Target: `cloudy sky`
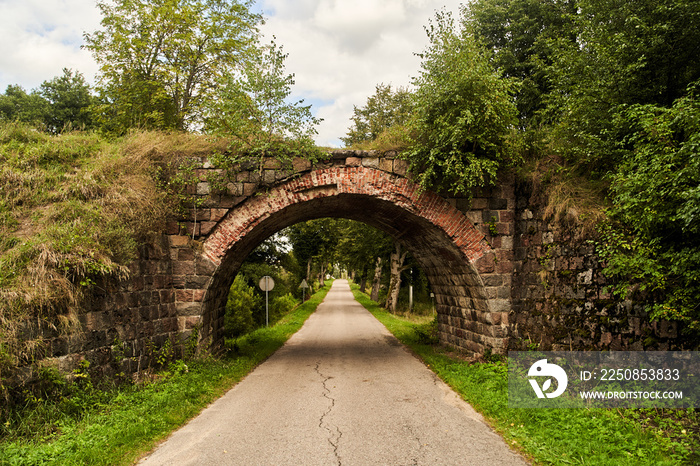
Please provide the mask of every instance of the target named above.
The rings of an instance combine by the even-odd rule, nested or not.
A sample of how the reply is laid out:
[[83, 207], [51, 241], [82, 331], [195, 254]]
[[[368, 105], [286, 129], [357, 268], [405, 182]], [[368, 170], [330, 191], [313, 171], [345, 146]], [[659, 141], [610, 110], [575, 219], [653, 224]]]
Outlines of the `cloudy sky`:
[[[288, 54], [287, 71], [296, 75], [294, 98], [310, 103], [316, 116], [325, 119], [319, 127], [318, 145], [341, 146], [338, 138], [346, 134], [354, 105], [363, 105], [379, 83], [406, 86], [418, 72], [421, 61], [413, 54], [426, 48], [426, 36], [423, 28], [436, 11], [443, 8], [456, 12], [460, 2], [456, 0], [257, 0], [256, 9], [262, 10], [266, 18], [263, 31], [268, 38], [274, 35]], [[101, 18], [93, 0], [0, 0], [0, 92], [4, 91], [9, 84], [18, 84], [28, 90], [38, 87], [43, 81], [59, 75], [64, 67], [80, 70], [91, 83], [98, 69], [89, 52], [80, 49], [84, 33], [97, 30]]]

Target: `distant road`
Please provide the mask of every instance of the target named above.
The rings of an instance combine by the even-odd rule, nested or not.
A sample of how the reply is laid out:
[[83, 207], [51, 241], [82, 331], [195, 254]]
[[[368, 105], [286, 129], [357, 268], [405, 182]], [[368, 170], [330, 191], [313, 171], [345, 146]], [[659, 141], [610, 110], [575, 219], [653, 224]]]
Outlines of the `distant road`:
[[173, 435], [140, 464], [155, 465], [419, 465], [526, 465], [524, 459], [511, 451], [503, 440], [482, 421], [481, 417], [413, 356], [368, 312], [354, 300], [346, 280], [336, 280], [324, 301], [301, 329], [276, 353], [231, 390]]

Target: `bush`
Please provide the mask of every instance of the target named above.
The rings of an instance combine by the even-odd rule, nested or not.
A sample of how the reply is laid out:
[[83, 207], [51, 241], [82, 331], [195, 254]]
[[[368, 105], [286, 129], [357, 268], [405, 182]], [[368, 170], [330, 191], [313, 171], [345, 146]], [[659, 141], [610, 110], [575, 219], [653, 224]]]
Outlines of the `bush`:
[[231, 288], [230, 289], [226, 308], [224, 324], [224, 332], [227, 337], [236, 337], [254, 330], [255, 326], [253, 318], [253, 310], [263, 305], [262, 299], [256, 295], [254, 289], [246, 284], [244, 276], [240, 274], [237, 275]]
[[299, 301], [290, 293], [274, 298], [270, 306], [270, 313], [271, 321], [276, 321], [289, 312], [297, 305]]
[[[511, 96], [516, 89], [515, 81], [505, 78], [492, 69], [489, 59], [469, 31], [456, 25], [450, 14], [438, 13], [434, 22], [428, 27], [429, 45], [426, 51], [419, 55], [423, 59], [421, 75], [413, 80], [415, 87], [413, 128], [415, 132], [414, 142], [405, 155], [409, 162], [411, 171], [423, 188], [442, 189], [454, 194], [471, 195], [472, 189], [494, 182], [498, 168], [507, 160], [505, 140], [516, 124], [516, 108]], [[463, 7], [462, 15], [467, 14]]]

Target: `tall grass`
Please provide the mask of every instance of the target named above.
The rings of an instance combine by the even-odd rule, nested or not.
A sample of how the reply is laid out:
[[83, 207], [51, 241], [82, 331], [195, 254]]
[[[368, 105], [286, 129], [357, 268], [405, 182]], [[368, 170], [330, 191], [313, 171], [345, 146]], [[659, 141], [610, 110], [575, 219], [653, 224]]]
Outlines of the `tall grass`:
[[166, 218], [173, 210], [173, 197], [168, 194], [167, 182], [182, 158], [211, 152], [217, 148], [203, 137], [183, 134], [134, 133], [125, 138], [112, 141], [93, 133], [78, 132], [52, 136], [17, 123], [0, 122], [0, 399], [8, 393], [3, 389], [17, 367], [25, 366], [45, 356], [42, 335], [55, 332], [67, 334], [79, 329], [78, 316], [91, 292], [104, 279], [123, 279], [129, 274], [128, 266], [136, 257], [139, 246], [164, 229]]

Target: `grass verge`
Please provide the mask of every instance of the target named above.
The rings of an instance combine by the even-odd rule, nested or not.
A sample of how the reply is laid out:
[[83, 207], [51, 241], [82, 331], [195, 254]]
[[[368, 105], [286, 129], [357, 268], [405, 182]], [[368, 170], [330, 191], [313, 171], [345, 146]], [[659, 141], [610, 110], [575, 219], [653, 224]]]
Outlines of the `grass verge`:
[[257, 330], [226, 344], [230, 350], [228, 355], [219, 359], [211, 357], [187, 362], [177, 361], [153, 381], [137, 386], [128, 386], [113, 390], [112, 397], [98, 408], [76, 419], [66, 419], [53, 437], [27, 441], [22, 439], [0, 442], [0, 465], [125, 465], [132, 464], [176, 429], [183, 425], [210, 403], [221, 396], [280, 347], [298, 330], [322, 301], [330, 288], [330, 283], [273, 326]]
[[[653, 413], [643, 410], [588, 409], [516, 409], [507, 407], [507, 367], [504, 361], [484, 362], [468, 361], [431, 341], [430, 324], [419, 324], [387, 312], [353, 285], [354, 297], [379, 320], [401, 341], [423, 360], [425, 364], [484, 416], [494, 429], [505, 438], [506, 442], [536, 464], [561, 465], [660, 465], [697, 464], [697, 434], [686, 424], [691, 423], [697, 428], [698, 418], [696, 410], [669, 410], [660, 417], [654, 418]], [[649, 427], [650, 416], [656, 428]]]

